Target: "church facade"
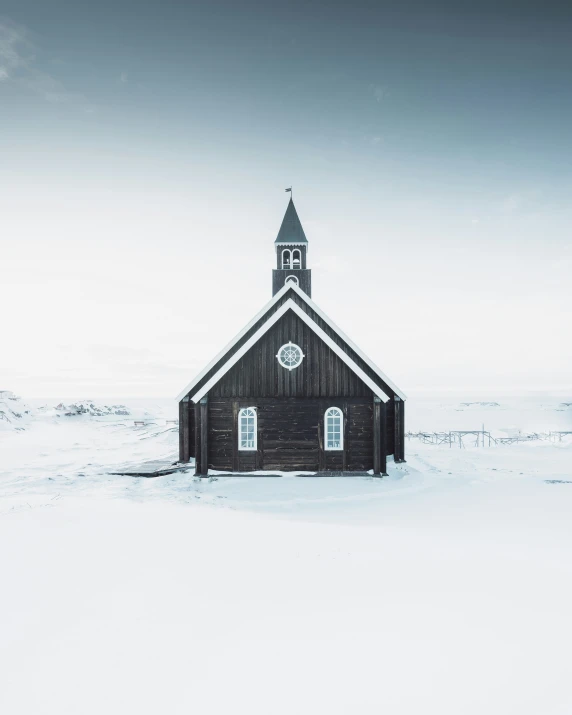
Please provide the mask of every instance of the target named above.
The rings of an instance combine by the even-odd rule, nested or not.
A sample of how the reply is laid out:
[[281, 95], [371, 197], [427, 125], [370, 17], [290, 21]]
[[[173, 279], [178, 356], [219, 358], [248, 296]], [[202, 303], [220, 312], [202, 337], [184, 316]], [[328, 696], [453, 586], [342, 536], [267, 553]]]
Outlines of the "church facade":
[[276, 267], [272, 273], [272, 299], [179, 395], [179, 460], [186, 463], [195, 457], [196, 475], [207, 476], [209, 469], [240, 473], [255, 471], [301, 471], [327, 475], [386, 474], [387, 456], [393, 455], [395, 462], [404, 462], [404, 439], [405, 395], [331, 320], [311, 299], [311, 272], [307, 264], [308, 242], [291, 198], [274, 245], [276, 249]]

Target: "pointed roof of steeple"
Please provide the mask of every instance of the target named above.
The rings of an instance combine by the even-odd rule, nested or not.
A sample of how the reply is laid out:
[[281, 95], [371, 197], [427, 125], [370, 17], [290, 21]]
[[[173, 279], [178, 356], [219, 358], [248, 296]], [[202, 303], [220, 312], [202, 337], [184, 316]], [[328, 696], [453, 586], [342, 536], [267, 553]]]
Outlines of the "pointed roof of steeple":
[[292, 199], [290, 198], [281, 226], [277, 237], [275, 243], [291, 244], [302, 243], [308, 243], [303, 229]]

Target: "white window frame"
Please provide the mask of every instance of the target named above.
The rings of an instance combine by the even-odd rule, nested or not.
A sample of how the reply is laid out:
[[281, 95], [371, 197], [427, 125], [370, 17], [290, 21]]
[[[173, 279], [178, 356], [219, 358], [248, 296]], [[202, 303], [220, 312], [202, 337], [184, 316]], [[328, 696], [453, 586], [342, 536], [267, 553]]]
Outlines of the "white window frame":
[[[343, 451], [344, 447], [344, 418], [343, 411], [337, 407], [334, 406], [327, 408], [324, 414], [324, 447], [325, 451]], [[339, 446], [336, 447], [328, 445], [328, 416], [332, 417], [337, 416], [339, 420], [340, 434]], [[335, 411], [336, 415], [329, 415], [330, 411]]]
[[[250, 406], [252, 407], [245, 407], [240, 409], [238, 415], [238, 447], [239, 451], [257, 451], [257, 412], [256, 407]], [[243, 424], [243, 418], [247, 419], [253, 419], [254, 423], [254, 435], [253, 446], [242, 446]]]
[[[305, 355], [302, 350], [300, 346], [289, 341], [289, 342], [285, 344], [280, 347], [276, 356], [280, 366], [287, 370], [291, 371], [297, 368], [301, 365]], [[291, 346], [299, 350], [300, 354], [300, 361], [295, 365], [288, 365], [283, 363], [280, 357], [281, 351], [290, 346]]]
[[[292, 269], [295, 270], [300, 270], [301, 268], [302, 261], [301, 260], [301, 250], [299, 249], [294, 249], [291, 254], [291, 261]], [[299, 261], [298, 262], [298, 265], [296, 269], [295, 266], [295, 260]], [[296, 254], [298, 254], [298, 259], [294, 259]]]
[[[281, 259], [281, 263], [282, 269], [290, 269], [292, 264], [291, 253], [292, 252], [288, 249], [284, 249], [282, 250]], [[288, 254], [288, 258], [287, 265], [286, 264], [285, 258], [285, 254]]]
[[291, 282], [297, 284], [295, 285], [299, 285], [299, 280], [296, 276], [292, 275], [288, 275], [285, 280], [285, 283]]

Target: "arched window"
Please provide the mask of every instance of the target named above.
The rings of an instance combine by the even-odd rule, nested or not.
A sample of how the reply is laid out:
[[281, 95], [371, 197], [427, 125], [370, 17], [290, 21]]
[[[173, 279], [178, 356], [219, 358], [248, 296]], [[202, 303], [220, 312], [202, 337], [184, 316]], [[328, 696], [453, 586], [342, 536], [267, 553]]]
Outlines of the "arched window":
[[238, 419], [238, 449], [244, 451], [253, 451], [257, 449], [257, 421], [256, 408], [252, 407], [248, 407], [240, 409]]
[[324, 418], [325, 446], [325, 450], [343, 450], [343, 415], [342, 410], [336, 407], [331, 407], [326, 410]]
[[290, 269], [291, 254], [290, 250], [286, 249], [285, 248], [282, 252], [282, 269]]
[[301, 267], [301, 253], [300, 249], [294, 249], [292, 252], [292, 268], [295, 269], [300, 269]]
[[299, 282], [297, 277], [292, 275], [288, 275], [285, 281], [285, 283], [290, 282], [294, 283], [299, 286]]

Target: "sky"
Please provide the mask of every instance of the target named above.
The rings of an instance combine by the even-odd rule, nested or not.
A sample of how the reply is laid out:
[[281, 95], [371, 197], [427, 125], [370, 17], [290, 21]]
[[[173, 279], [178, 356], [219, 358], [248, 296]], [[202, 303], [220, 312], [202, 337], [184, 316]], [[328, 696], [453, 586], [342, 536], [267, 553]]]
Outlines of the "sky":
[[287, 204], [289, 185], [308, 240], [314, 300], [405, 392], [435, 391], [572, 391], [572, 80], [572, 5], [561, 2], [297, 2], [131, 0], [1, 0], [0, 9], [0, 385], [26, 397], [175, 396], [270, 298], [275, 239]]

